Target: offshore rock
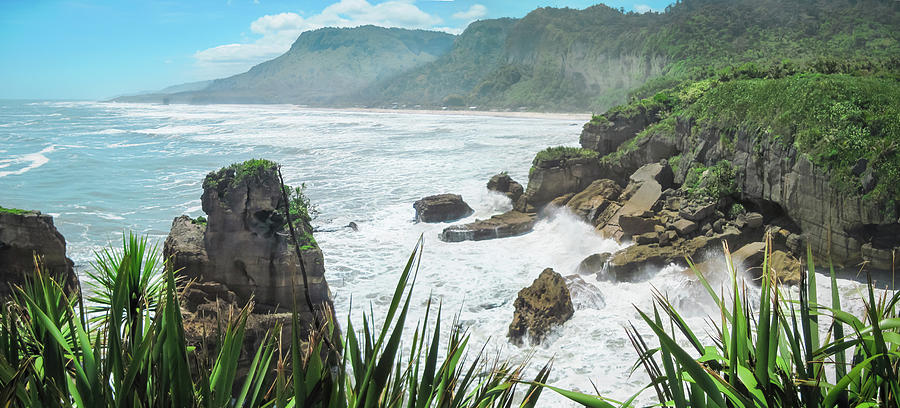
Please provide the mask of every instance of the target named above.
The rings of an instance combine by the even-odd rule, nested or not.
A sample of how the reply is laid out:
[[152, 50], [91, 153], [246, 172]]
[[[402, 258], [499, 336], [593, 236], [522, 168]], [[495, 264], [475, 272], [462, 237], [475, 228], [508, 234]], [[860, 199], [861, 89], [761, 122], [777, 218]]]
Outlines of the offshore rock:
[[508, 336], [513, 343], [521, 344], [525, 336], [529, 337], [530, 344], [535, 345], [540, 343], [553, 327], [560, 325], [572, 317], [574, 309], [571, 297], [564, 278], [552, 269], [547, 267], [531, 285], [519, 291], [518, 296], [514, 303], [515, 310], [512, 322], [509, 327]]
[[[182, 269], [182, 274], [191, 279], [220, 283], [236, 295], [238, 305], [246, 304], [253, 297], [257, 311], [289, 310], [296, 302], [305, 321], [312, 321], [312, 311], [308, 310], [300, 264], [286, 227], [286, 220], [283, 214], [283, 201], [276, 166], [273, 162], [261, 161], [255, 168], [247, 163], [231, 166], [209, 174], [203, 182], [202, 208], [207, 213], [208, 223], [204, 225], [184, 216], [174, 219], [171, 231], [164, 244], [164, 255], [173, 260], [173, 268]], [[330, 309], [332, 304], [329, 288], [324, 276], [324, 263], [322, 254], [313, 237], [311, 225], [299, 218], [295, 223], [309, 285], [310, 302], [314, 305], [323, 305]], [[293, 285], [300, 283], [301, 290], [295, 290]]]
[[523, 186], [519, 183], [512, 179], [509, 175], [504, 172], [495, 175], [491, 177], [487, 184], [487, 189], [501, 193], [507, 196], [514, 203], [519, 199], [524, 192]]
[[58, 278], [68, 292], [78, 294], [80, 289], [78, 279], [74, 271], [73, 262], [66, 257], [66, 241], [54, 226], [52, 217], [36, 211], [17, 213], [0, 210], [0, 280], [0, 300], [7, 299], [12, 294], [11, 286], [23, 284], [26, 276], [33, 274], [35, 269], [34, 256], [36, 254], [42, 257], [45, 271]]
[[416, 211], [416, 221], [429, 223], [453, 221], [471, 215], [475, 211], [466, 203], [465, 203], [460, 195], [452, 194], [440, 194], [422, 198], [414, 203], [413, 206]]
[[445, 242], [459, 242], [469, 240], [475, 241], [507, 237], [519, 235], [529, 232], [533, 229], [536, 219], [536, 214], [530, 213], [524, 213], [516, 211], [509, 211], [509, 212], [494, 216], [486, 220], [478, 220], [471, 223], [460, 225], [455, 225], [445, 228], [440, 235], [440, 239]]

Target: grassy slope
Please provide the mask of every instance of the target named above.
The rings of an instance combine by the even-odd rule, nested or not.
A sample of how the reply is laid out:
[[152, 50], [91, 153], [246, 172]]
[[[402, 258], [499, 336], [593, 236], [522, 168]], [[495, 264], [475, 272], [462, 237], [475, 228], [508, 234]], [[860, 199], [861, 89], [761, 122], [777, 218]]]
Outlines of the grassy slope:
[[[799, 64], [825, 57], [841, 60], [862, 58], [879, 59], [900, 55], [900, 3], [884, 0], [777, 1], [773, 0], [685, 0], [661, 14], [623, 13], [600, 4], [583, 10], [541, 8], [512, 23], [505, 37], [499, 31], [494, 41], [503, 45], [501, 55], [485, 54], [490, 48], [470, 47], [462, 40], [485, 27], [474, 24], [460, 36], [451, 55], [425, 67], [399, 76], [380, 88], [382, 100], [396, 100], [402, 103], [435, 102], [451, 93], [463, 94], [468, 105], [515, 108], [521, 106], [542, 110], [593, 110], [598, 112], [625, 101], [629, 92], [645, 97], [685, 80], [706, 78], [723, 67], [750, 62], [766, 65], [788, 58]], [[456, 87], [433, 85], [448, 78], [467, 77], [466, 81], [455, 80]], [[443, 72], [455, 72], [450, 77]]]

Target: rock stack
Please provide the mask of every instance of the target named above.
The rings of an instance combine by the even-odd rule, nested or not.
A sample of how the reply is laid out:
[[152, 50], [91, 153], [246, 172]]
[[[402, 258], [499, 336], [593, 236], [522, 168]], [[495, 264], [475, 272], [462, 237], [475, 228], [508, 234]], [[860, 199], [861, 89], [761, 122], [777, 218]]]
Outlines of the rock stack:
[[67, 291], [71, 293], [79, 293], [79, 283], [73, 267], [73, 263], [66, 255], [66, 243], [64, 238], [55, 227], [51, 216], [35, 211], [12, 210], [0, 207], [0, 280], [0, 300], [8, 298], [12, 293], [12, 286], [23, 285], [26, 276], [33, 274], [35, 269], [34, 255], [41, 257], [45, 271], [58, 278], [60, 282], [65, 282]]

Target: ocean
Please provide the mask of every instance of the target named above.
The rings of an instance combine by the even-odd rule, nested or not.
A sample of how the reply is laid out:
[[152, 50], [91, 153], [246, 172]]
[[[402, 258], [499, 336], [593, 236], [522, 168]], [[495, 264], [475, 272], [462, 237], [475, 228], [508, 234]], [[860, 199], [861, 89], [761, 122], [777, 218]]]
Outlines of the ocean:
[[[529, 234], [491, 241], [442, 243], [437, 236], [449, 224], [414, 223], [413, 201], [437, 193], [459, 193], [476, 212], [459, 223], [488, 218], [512, 208], [508, 199], [484, 188], [489, 176], [505, 170], [524, 186], [534, 153], [549, 146], [576, 145], [584, 119], [560, 117], [510, 117], [400, 112], [373, 112], [307, 109], [286, 105], [168, 105], [0, 100], [0, 206], [39, 210], [52, 215], [82, 276], [99, 248], [119, 244], [124, 230], [145, 234], [161, 246], [173, 219], [183, 214], [200, 216], [201, 181], [208, 172], [252, 158], [265, 158], [281, 163], [287, 185], [306, 184], [308, 196], [320, 213], [312, 225], [324, 231], [315, 234], [325, 256], [326, 274], [340, 319], [360, 322], [362, 310], [371, 304], [377, 316], [383, 316], [399, 274], [420, 235], [424, 237], [424, 249], [408, 331], [423, 317], [428, 296], [442, 303], [444, 312], [458, 313], [460, 324], [469, 329], [473, 354], [486, 342], [488, 353], [500, 353], [517, 363], [530, 357], [533, 372], [550, 359], [554, 360], [550, 384], [593, 394], [593, 382], [602, 395], [623, 400], [648, 383], [641, 369], [629, 376], [637, 357], [623, 329], [629, 321], [650, 337], [634, 307], [651, 309], [653, 287], [666, 294], [695, 328], [707, 328], [706, 316], [716, 307], [704, 290], [677, 266], [647, 271], [647, 280], [636, 283], [597, 282], [591, 275], [582, 277], [593, 286], [575, 296], [576, 314], [541, 345], [517, 347], [505, 339], [517, 293], [549, 266], [564, 276], [574, 274], [579, 261], [594, 253], [615, 251], [623, 246], [595, 235], [593, 228], [563, 211], [550, 211]], [[857, 297], [859, 282], [841, 279], [839, 286], [844, 298]], [[541, 406], [569, 405], [549, 391], [543, 394]], [[831, 293], [825, 275], [819, 278], [819, 295]], [[711, 277], [715, 287], [726, 279], [723, 260], [720, 274]], [[351, 221], [360, 226], [357, 232], [343, 227]], [[650, 401], [655, 395], [648, 389], [640, 401]], [[848, 308], [860, 315], [862, 305], [850, 304]]]

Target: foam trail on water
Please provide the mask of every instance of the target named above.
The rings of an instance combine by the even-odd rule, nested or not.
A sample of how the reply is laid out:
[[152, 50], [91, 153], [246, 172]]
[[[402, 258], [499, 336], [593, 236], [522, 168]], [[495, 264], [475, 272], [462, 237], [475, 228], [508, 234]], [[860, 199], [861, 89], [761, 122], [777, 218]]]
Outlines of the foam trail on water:
[[11, 175], [19, 175], [42, 166], [51, 160], [44, 155], [53, 152], [56, 148], [53, 146], [49, 146], [38, 152], [26, 154], [10, 159], [0, 160], [1, 168], [5, 168], [16, 164], [27, 163], [25, 166], [17, 170], [7, 171], [0, 171], [0, 177], [3, 177]]

